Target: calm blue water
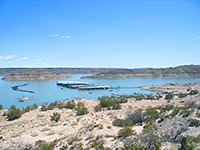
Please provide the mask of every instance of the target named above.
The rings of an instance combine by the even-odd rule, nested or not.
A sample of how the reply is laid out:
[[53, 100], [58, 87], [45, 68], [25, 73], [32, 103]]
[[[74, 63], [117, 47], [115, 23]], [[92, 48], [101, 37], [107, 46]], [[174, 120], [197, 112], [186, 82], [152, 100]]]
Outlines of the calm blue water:
[[[118, 79], [80, 79], [81, 76], [86, 76], [84, 75], [77, 74], [75, 75], [70, 75], [74, 77], [70, 79], [57, 80], [38, 81], [10, 81], [0, 80], [0, 104], [2, 104], [4, 108], [5, 109], [9, 108], [13, 104], [20, 108], [25, 107], [28, 105], [31, 105], [35, 103], [39, 105], [43, 104], [43, 103], [56, 101], [62, 101], [66, 99], [77, 98], [97, 99], [99, 96], [103, 96], [108, 95], [109, 97], [112, 93], [127, 94], [133, 94], [134, 92], [138, 92], [146, 94], [152, 93], [153, 92], [145, 91], [141, 91], [139, 88], [123, 89], [116, 90], [116, 89], [112, 91], [108, 90], [96, 90], [92, 91], [92, 94], [89, 94], [89, 91], [80, 91], [76, 89], [72, 89], [64, 88], [61, 90], [62, 87], [56, 85], [56, 81], [83, 81], [91, 83], [89, 84], [102, 85], [107, 85], [113, 87], [118, 87], [116, 86], [125, 87], [135, 87], [151, 85], [155, 85], [169, 83], [193, 82], [195, 82], [200, 81], [200, 79], [182, 78], [140, 78]], [[31, 85], [20, 87], [22, 89], [34, 91], [36, 93], [29, 93], [17, 91], [12, 90], [11, 87], [18, 85], [25, 84], [23, 83], [28, 83]], [[23, 97], [21, 96], [32, 97], [33, 97], [32, 100], [23, 102], [23, 103], [18, 102], [17, 98]], [[3, 77], [1, 76], [0, 76], [1, 79]]]

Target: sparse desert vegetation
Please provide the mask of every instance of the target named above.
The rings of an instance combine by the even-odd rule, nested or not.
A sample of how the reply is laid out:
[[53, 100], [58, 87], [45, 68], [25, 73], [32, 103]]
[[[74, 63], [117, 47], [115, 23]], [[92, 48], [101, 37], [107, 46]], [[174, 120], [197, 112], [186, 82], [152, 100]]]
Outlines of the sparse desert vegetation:
[[[118, 149], [126, 150], [131, 149], [152, 150], [156, 149], [157, 150], [169, 147], [176, 147], [177, 149], [183, 147], [188, 147], [193, 149], [197, 149], [200, 142], [199, 137], [200, 121], [199, 117], [200, 111], [200, 104], [198, 100], [200, 96], [197, 92], [192, 92], [192, 94], [183, 95], [180, 93], [168, 101], [167, 94], [162, 96], [157, 97], [153, 95], [144, 95], [140, 94], [136, 95], [127, 95], [115, 97], [101, 97], [97, 100], [75, 99], [61, 102], [57, 101], [49, 104], [44, 104], [39, 107], [35, 104], [22, 109], [17, 108], [13, 106], [8, 110], [2, 110], [1, 116], [2, 120], [0, 124], [1, 128], [1, 142], [0, 147], [5, 147], [9, 148], [16, 147], [23, 149], [37, 149], [41, 150], [52, 149], [81, 149], [79, 150], [88, 149]], [[23, 138], [23, 142], [19, 141]]]

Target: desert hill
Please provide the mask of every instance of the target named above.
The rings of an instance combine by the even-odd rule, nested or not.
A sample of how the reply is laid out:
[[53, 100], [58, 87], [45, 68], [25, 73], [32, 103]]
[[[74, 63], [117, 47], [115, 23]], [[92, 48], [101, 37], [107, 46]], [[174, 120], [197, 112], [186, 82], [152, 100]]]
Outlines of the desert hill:
[[66, 78], [70, 78], [70, 76], [67, 76], [53, 73], [42, 71], [36, 71], [34, 72], [18, 73], [10, 74], [6, 76], [3, 78], [1, 79], [6, 80], [44, 80], [53, 79]]

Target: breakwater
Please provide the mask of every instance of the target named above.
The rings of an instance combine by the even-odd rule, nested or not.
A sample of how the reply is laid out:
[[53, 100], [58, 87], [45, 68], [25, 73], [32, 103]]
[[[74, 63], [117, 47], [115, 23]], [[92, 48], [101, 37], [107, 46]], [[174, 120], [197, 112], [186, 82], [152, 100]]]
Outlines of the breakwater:
[[27, 90], [19, 89], [19, 87], [26, 86], [30, 84], [21, 84], [23, 85], [19, 85], [11, 87], [14, 91], [26, 92], [31, 93], [36, 93], [33, 91]]

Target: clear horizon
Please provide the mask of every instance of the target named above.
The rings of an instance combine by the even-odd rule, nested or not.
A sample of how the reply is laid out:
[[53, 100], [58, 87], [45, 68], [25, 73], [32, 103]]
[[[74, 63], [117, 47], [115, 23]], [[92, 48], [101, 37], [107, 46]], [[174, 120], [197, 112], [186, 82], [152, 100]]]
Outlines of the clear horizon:
[[22, 67], [34, 68], [39, 67], [46, 68], [48, 67], [81, 68], [161, 68], [174, 67], [182, 65], [199, 65], [200, 45], [200, 1], [196, 0], [165, 0], [161, 1], [157, 0], [126, 0], [94, 1], [90, 0], [80, 1], [66, 1], [62, 0], [58, 1], [49, 0], [48, 2], [37, 0], [32, 0], [28, 1], [24, 0], [17, 1], [13, 0], [0, 0], [0, 68], [16, 68]]

